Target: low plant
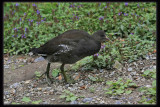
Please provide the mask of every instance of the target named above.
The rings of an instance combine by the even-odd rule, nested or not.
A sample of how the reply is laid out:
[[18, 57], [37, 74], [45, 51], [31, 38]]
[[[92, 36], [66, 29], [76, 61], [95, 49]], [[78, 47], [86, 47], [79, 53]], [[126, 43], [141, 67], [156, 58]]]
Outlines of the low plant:
[[62, 99], [64, 99], [68, 102], [76, 100], [78, 97], [74, 95], [74, 94], [67, 90], [64, 90], [64, 94], [63, 94], [59, 97]]
[[124, 93], [128, 94], [132, 93], [132, 90], [128, 88], [133, 87], [137, 87], [137, 85], [133, 82], [131, 81], [133, 80], [127, 79], [125, 83], [122, 78], [119, 78], [118, 80], [114, 82], [112, 81], [107, 81], [106, 83], [107, 87], [108, 88], [104, 90], [106, 90], [105, 94], [110, 95], [120, 95]]
[[139, 91], [143, 93], [143, 95], [140, 101], [138, 102], [145, 104], [156, 104], [156, 72], [155, 71], [157, 70], [148, 70], [144, 71], [144, 72], [142, 76], [146, 77], [149, 78], [147, 77], [152, 77], [154, 80], [153, 79], [152, 83], [151, 87], [143, 87], [139, 88]]
[[[20, 100], [26, 104], [39, 104], [43, 101], [41, 100], [33, 101], [28, 97], [25, 96]], [[22, 104], [20, 103], [12, 102], [12, 104]]]
[[60, 72], [60, 70], [58, 69], [53, 69], [52, 71], [52, 75], [54, 78], [57, 77]]

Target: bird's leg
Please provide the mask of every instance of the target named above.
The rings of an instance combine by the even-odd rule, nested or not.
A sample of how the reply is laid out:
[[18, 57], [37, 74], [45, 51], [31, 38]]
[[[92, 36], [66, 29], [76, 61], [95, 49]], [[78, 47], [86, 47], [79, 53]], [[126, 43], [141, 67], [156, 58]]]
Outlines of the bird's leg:
[[63, 63], [60, 68], [61, 70], [61, 72], [63, 75], [65, 82], [69, 82], [67, 80], [67, 77], [64, 70], [64, 65], [66, 64]]
[[50, 77], [49, 78], [50, 65], [51, 63], [48, 62], [46, 70], [47, 71], [40, 76], [41, 78], [45, 73], [46, 77], [46, 78], [48, 85], [51, 85], [52, 81]]
[[75, 83], [75, 81], [70, 78], [65, 74], [64, 67], [65, 64], [62, 64], [60, 68], [61, 70], [62, 75], [63, 74], [64, 79], [66, 83]]

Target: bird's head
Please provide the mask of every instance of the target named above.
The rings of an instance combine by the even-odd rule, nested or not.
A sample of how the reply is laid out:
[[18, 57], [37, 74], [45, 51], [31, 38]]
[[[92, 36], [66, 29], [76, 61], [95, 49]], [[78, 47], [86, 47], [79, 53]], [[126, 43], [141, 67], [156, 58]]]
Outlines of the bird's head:
[[104, 31], [103, 30], [99, 30], [93, 34], [94, 39], [97, 41], [102, 42], [100, 43], [105, 42], [107, 41], [105, 40], [110, 40], [106, 35]]

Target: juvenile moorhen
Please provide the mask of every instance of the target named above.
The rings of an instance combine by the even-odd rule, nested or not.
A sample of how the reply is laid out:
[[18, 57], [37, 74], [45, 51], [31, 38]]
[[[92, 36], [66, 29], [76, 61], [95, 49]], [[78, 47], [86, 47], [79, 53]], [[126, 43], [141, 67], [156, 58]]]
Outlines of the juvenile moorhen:
[[[89, 56], [99, 52], [99, 51], [101, 47], [101, 43], [108, 39], [106, 36], [104, 31], [100, 30], [94, 33], [92, 36], [87, 33], [87, 32], [80, 30], [69, 30], [50, 40], [39, 48], [33, 48], [32, 51], [33, 54], [39, 54], [47, 60], [48, 60], [48, 63], [47, 68], [45, 73], [47, 77], [47, 81], [49, 79], [50, 83], [51, 81], [49, 74], [50, 66], [51, 62], [58, 62], [62, 63], [61, 67], [60, 68], [62, 74], [63, 74], [65, 82], [68, 82], [67, 79], [66, 75], [64, 71], [64, 65], [67, 64], [72, 64], [87, 56]], [[49, 81], [48, 84], [50, 84]]]

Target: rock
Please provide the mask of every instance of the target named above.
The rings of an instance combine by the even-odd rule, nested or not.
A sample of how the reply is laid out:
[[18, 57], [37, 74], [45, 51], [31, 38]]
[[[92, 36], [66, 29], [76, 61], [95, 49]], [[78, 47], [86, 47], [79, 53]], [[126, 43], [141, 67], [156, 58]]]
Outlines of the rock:
[[25, 83], [26, 84], [30, 83], [32, 81], [30, 80], [26, 80]]
[[118, 100], [114, 103], [117, 104], [121, 104], [121, 101]]
[[153, 66], [153, 69], [156, 69], [156, 66]]
[[42, 57], [39, 57], [35, 59], [34, 62], [36, 62], [46, 60]]
[[55, 101], [55, 98], [50, 99], [53, 101]]
[[115, 61], [115, 65], [114, 63], [113, 67], [121, 71], [123, 66], [122, 64], [117, 61]]
[[13, 61], [9, 60], [8, 59], [7, 64], [9, 64]]
[[10, 93], [8, 91], [4, 91], [4, 95], [8, 95]]
[[120, 99], [116, 96], [111, 96], [113, 97], [109, 97], [116, 100], [118, 100]]
[[134, 98], [132, 97], [127, 98], [130, 100], [131, 100]]
[[101, 102], [100, 100], [100, 104], [105, 104], [105, 101], [102, 100]]
[[133, 75], [136, 75], [136, 72], [132, 72], [129, 74]]
[[9, 68], [9, 65], [4, 65], [4, 68], [7, 69]]
[[11, 85], [10, 84], [10, 88], [17, 88], [21, 85], [19, 83], [15, 83]]
[[132, 68], [130, 67], [129, 66], [128, 71], [132, 71]]
[[101, 73], [105, 70], [102, 69], [100, 69], [99, 72]]
[[156, 57], [152, 57], [153, 60], [156, 60]]
[[153, 87], [150, 85], [146, 85], [147, 88]]
[[85, 103], [88, 102], [92, 101], [93, 98], [85, 98], [81, 101]]
[[146, 55], [145, 57], [148, 61], [150, 59], [149, 55]]
[[43, 89], [41, 88], [37, 88], [38, 91], [41, 91]]
[[78, 104], [78, 102], [76, 101], [71, 101], [70, 104]]
[[6, 101], [4, 101], [4, 104], [10, 104], [12, 102]]
[[41, 103], [43, 104], [50, 104], [46, 101], [45, 101], [43, 102]]
[[16, 92], [16, 90], [12, 88], [10, 91], [11, 94], [15, 94]]

